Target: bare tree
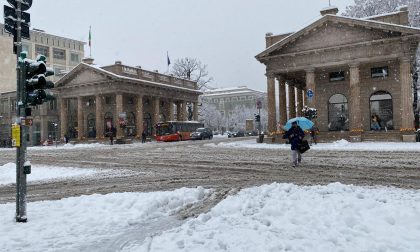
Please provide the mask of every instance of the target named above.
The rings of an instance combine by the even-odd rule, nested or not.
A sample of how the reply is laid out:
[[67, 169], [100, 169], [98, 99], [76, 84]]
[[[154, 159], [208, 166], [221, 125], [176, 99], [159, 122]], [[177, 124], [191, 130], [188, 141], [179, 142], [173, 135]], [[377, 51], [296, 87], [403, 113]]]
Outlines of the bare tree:
[[198, 87], [201, 91], [208, 88], [208, 83], [214, 79], [211, 76], [210, 78], [207, 69], [207, 65], [201, 63], [201, 61], [195, 58], [184, 57], [186, 58], [177, 59], [174, 64], [171, 71], [172, 74], [177, 77], [189, 80], [197, 81]]
[[353, 5], [347, 6], [345, 12], [342, 14], [345, 16], [349, 16], [359, 18], [388, 13], [392, 12], [397, 11], [398, 7], [405, 5], [409, 7], [409, 14], [410, 24], [416, 27], [420, 27], [420, 0], [355, 0]]

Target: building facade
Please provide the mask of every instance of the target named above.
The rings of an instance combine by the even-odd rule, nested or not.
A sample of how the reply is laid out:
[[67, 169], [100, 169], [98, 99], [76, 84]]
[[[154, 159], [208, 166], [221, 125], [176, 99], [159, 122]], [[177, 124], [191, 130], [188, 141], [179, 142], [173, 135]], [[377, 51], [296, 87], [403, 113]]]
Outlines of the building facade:
[[138, 67], [132, 67], [122, 64], [119, 60], [112, 65], [103, 67], [98, 67], [92, 64], [92, 61], [80, 64], [57, 82], [57, 90], [59, 113], [59, 128], [61, 139], [66, 135], [79, 140], [98, 139], [103, 139], [114, 131], [116, 139], [140, 137], [143, 131], [148, 135], [153, 135], [155, 130], [154, 126], [159, 122], [168, 121], [187, 121], [190, 106], [192, 120], [198, 120], [198, 98], [201, 93], [197, 88], [197, 83], [192, 81], [177, 78], [173, 76], [145, 70]]
[[[47, 56], [47, 66], [54, 69], [55, 75], [51, 77], [53, 81], [57, 81], [81, 62], [84, 57], [84, 42], [53, 35], [40, 30], [35, 29], [30, 31], [31, 40], [22, 40], [22, 50], [28, 52], [28, 58], [35, 59], [40, 54]], [[0, 56], [3, 60], [0, 61], [0, 146], [8, 142], [11, 134], [10, 129], [11, 123], [15, 121], [16, 107], [16, 56], [13, 52], [13, 37], [3, 31], [3, 24], [0, 24]], [[54, 139], [57, 131], [55, 124], [59, 121], [57, 101], [53, 101], [33, 108], [32, 112], [33, 120], [33, 124], [31, 132], [31, 140], [32, 144], [38, 144], [42, 141], [50, 138]]]
[[[270, 132], [276, 131], [277, 122], [284, 125], [287, 120], [300, 115], [304, 105], [318, 109], [318, 117], [315, 121], [321, 132], [338, 131], [349, 132], [350, 138], [356, 141], [361, 140], [364, 133], [372, 129], [372, 116], [380, 117], [380, 127], [385, 131], [414, 132], [413, 93], [413, 82], [412, 71], [420, 39], [420, 29], [409, 26], [407, 8], [403, 7], [398, 12], [362, 19], [337, 16], [338, 8], [328, 8], [321, 11], [322, 17], [303, 29], [294, 33], [274, 36], [270, 33], [266, 35], [266, 50], [255, 57], [266, 66], [268, 105], [268, 127]], [[276, 115], [276, 107], [280, 109], [278, 119]], [[275, 92], [276, 81], [280, 93]], [[276, 106], [276, 96], [278, 96], [278, 106]]]
[[[220, 125], [227, 130], [234, 128], [239, 129], [245, 129], [246, 119], [254, 119], [254, 114], [258, 114], [257, 101], [261, 102], [261, 108], [265, 114], [267, 106], [266, 100], [267, 94], [260, 91], [251, 89], [244, 86], [239, 86], [239, 87], [215, 89], [207, 91], [200, 97], [203, 105], [216, 110], [220, 114], [221, 120]], [[267, 120], [266, 116], [262, 116], [263, 124]], [[215, 115], [206, 115], [209, 117]]]

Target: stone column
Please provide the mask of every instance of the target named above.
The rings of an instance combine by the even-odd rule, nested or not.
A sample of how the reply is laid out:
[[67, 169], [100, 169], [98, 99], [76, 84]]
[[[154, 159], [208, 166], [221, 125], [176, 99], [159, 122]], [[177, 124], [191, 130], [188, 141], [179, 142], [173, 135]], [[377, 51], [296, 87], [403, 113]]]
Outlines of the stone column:
[[195, 102], [193, 104], [193, 119], [194, 121], [198, 121], [198, 104], [199, 103]]
[[276, 109], [275, 90], [275, 78], [272, 76], [267, 76], [267, 99], [268, 119], [268, 131], [269, 133], [277, 131], [276, 130]]
[[288, 84], [289, 100], [289, 119], [297, 117], [296, 116], [296, 102], [295, 91], [295, 87], [290, 84]]
[[311, 108], [316, 108], [316, 99], [317, 93], [316, 93], [315, 74], [315, 69], [307, 69], [306, 72], [306, 88], [307, 90], [311, 89], [313, 91], [314, 95], [312, 98], [308, 98], [307, 101], [306, 106], [310, 107]]
[[96, 135], [96, 139], [103, 139], [104, 137], [104, 120], [102, 96], [98, 95], [96, 95], [95, 98], [95, 113], [96, 119], [95, 117]]
[[67, 133], [68, 129], [68, 108], [67, 99], [60, 99], [60, 117], [61, 139], [64, 139], [64, 137]]
[[174, 104], [172, 99], [169, 99], [168, 102], [168, 120], [170, 121], [174, 121]]
[[278, 77], [279, 85], [279, 103], [280, 117], [279, 122], [281, 125], [285, 125], [287, 121], [287, 112], [286, 93], [286, 81], [282, 76]]
[[354, 132], [360, 132], [364, 129], [363, 128], [361, 117], [360, 96], [360, 75], [359, 64], [354, 64], [350, 65], [350, 87], [349, 104], [350, 130]]
[[180, 101], [179, 101], [176, 103], [177, 107], [177, 121], [182, 121], [182, 105]]
[[123, 103], [123, 95], [121, 94], [116, 94], [116, 116], [117, 120], [115, 124], [116, 130], [117, 128], [116, 137], [117, 139], [121, 139], [124, 138], [124, 132], [122, 128], [121, 128], [119, 124], [119, 120], [120, 114], [122, 114], [124, 112]]
[[307, 106], [307, 97], [306, 90], [302, 89], [303, 102], [303, 106]]
[[152, 116], [152, 125], [153, 131], [152, 135], [156, 133], [155, 128], [156, 124], [159, 122], [160, 108], [160, 99], [157, 97], [156, 97], [152, 99], [152, 107], [153, 111]]
[[143, 97], [142, 95], [138, 95], [137, 97], [136, 106], [136, 127], [137, 137], [139, 137], [140, 138], [144, 130], [144, 114], [143, 101]]
[[85, 139], [84, 124], [83, 105], [83, 97], [78, 97], [77, 100], [77, 112], [78, 130], [78, 140], [82, 140], [84, 137]]
[[182, 106], [181, 115], [182, 121], [187, 121], [187, 103], [186, 101], [182, 101]]
[[297, 116], [301, 117], [302, 115], [303, 106], [303, 102], [302, 89], [301, 88], [297, 88], [296, 90], [297, 96]]
[[401, 97], [401, 130], [406, 131], [414, 131], [414, 114], [412, 105], [413, 103], [413, 96], [411, 84], [412, 84], [411, 66], [411, 62], [409, 58], [400, 58], [400, 75]]

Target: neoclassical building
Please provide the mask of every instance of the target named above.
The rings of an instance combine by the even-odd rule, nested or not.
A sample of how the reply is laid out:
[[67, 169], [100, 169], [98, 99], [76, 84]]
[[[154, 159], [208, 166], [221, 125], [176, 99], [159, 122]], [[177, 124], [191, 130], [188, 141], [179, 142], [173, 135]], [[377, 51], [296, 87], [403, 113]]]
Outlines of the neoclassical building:
[[197, 83], [192, 81], [177, 78], [172, 76], [144, 70], [139, 67], [132, 67], [122, 64], [119, 60], [112, 65], [103, 67], [98, 67], [92, 64], [93, 60], [89, 59], [80, 64], [56, 83], [56, 88], [58, 100], [61, 138], [66, 134], [79, 140], [90, 139], [103, 139], [111, 129], [115, 128], [117, 138], [138, 137], [143, 131], [150, 135], [154, 133], [154, 125], [161, 121], [187, 121], [188, 106], [192, 108], [193, 121], [198, 119], [198, 97], [201, 93], [197, 88]]
[[[306, 27], [294, 33], [273, 36], [270, 32], [266, 36], [266, 49], [255, 57], [266, 66], [269, 120], [268, 127], [270, 132], [276, 131], [277, 123], [284, 124], [289, 119], [300, 115], [304, 104], [317, 109], [319, 114], [316, 123], [321, 132], [347, 132], [351, 140], [363, 140], [363, 134], [371, 130], [371, 118], [375, 115], [379, 116], [383, 131], [414, 132], [412, 65], [415, 61], [420, 38], [420, 29], [410, 27], [408, 19], [408, 9], [404, 7], [393, 13], [361, 19], [338, 16], [338, 9], [333, 7], [321, 11], [322, 17]], [[278, 100], [280, 116], [276, 118], [276, 100]], [[308, 98], [308, 90], [314, 94]], [[275, 85], [278, 85], [279, 92], [277, 95]]]

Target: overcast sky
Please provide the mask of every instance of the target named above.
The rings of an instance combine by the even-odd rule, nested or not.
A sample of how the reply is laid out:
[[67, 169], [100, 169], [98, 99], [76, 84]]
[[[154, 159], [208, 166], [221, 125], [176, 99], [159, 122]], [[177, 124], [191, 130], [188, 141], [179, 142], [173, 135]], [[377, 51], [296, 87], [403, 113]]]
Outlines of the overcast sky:
[[[270, 32], [277, 34], [295, 31], [307, 25], [320, 17], [319, 11], [328, 5], [328, 0], [147, 0], [34, 0], [30, 11], [32, 28], [38, 28], [52, 34], [88, 42], [89, 26], [92, 26], [92, 55], [97, 65], [109, 65], [120, 59], [124, 64], [135, 66], [140, 65], [143, 69], [167, 71], [166, 52], [168, 51], [172, 64], [177, 58], [188, 57], [197, 58], [208, 65], [208, 71], [214, 79], [211, 85], [218, 88], [243, 85], [260, 90], [266, 90], [265, 68], [254, 57], [265, 48], [265, 33]], [[354, 0], [331, 0], [332, 4], [339, 7], [340, 12]], [[89, 56], [89, 49], [86, 45], [85, 54]]]

